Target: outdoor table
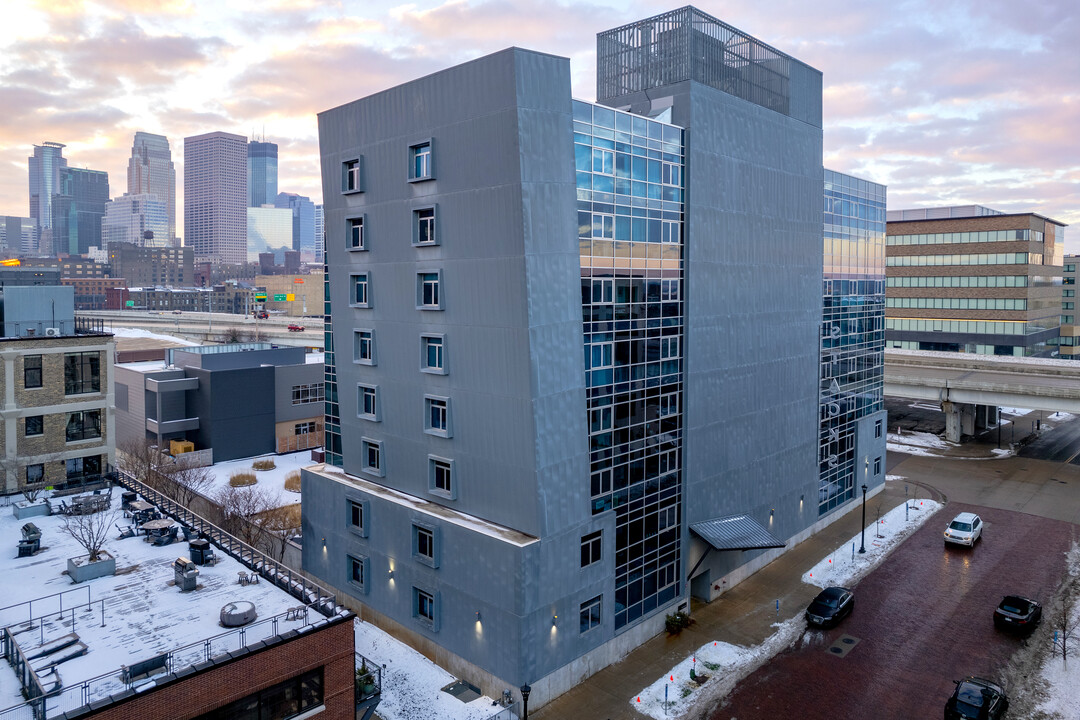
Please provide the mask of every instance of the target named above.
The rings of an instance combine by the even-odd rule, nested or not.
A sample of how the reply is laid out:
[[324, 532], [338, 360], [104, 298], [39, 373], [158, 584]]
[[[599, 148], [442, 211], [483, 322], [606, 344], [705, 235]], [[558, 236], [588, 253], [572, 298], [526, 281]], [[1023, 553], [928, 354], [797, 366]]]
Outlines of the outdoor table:
[[169, 518], [163, 518], [149, 521], [139, 526], [139, 530], [144, 532], [148, 536], [158, 536], [167, 533], [170, 528], [174, 526], [176, 522]]
[[150, 502], [139, 500], [128, 502], [128, 509], [132, 512], [140, 512], [154, 509], [154, 506]]

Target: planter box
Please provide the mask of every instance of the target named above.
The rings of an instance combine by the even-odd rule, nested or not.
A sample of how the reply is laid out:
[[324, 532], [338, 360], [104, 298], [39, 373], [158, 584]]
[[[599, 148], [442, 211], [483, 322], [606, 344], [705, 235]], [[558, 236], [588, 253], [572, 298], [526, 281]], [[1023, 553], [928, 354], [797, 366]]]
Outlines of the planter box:
[[116, 571], [116, 560], [109, 553], [102, 551], [99, 555], [99, 561], [88, 563], [88, 556], [81, 556], [67, 559], [67, 565], [68, 573], [74, 583], [78, 583], [100, 577], [114, 575]]
[[16, 502], [12, 505], [14, 517], [21, 520], [38, 516], [46, 516], [51, 515], [51, 508], [47, 500], [36, 500], [32, 503], [25, 501]]

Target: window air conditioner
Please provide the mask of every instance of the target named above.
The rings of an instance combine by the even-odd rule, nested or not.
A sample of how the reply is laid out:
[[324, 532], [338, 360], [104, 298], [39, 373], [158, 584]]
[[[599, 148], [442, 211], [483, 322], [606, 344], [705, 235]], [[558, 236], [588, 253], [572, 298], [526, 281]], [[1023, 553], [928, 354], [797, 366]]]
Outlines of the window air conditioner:
[[61, 333], [60, 328], [53, 327], [45, 328], [45, 335], [48, 337], [60, 337]]

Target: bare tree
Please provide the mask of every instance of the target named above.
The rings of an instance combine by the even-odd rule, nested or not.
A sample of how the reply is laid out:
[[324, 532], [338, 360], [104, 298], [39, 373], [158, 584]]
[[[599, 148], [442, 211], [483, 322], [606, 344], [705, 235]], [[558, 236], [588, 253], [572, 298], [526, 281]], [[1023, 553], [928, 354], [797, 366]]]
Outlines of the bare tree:
[[252, 547], [264, 545], [268, 530], [264, 523], [255, 522], [254, 519], [262, 514], [274, 509], [275, 501], [263, 486], [253, 485], [236, 487], [227, 485], [218, 492], [215, 499], [222, 509], [224, 529]]
[[26, 469], [28, 465], [40, 464], [45, 468], [51, 462], [64, 460], [64, 453], [57, 452], [35, 457], [36, 463], [25, 463], [25, 457], [21, 459], [17, 457], [9, 459], [4, 456], [0, 456], [0, 484], [6, 483], [6, 477], [11, 470], [15, 476], [19, 490], [26, 501], [32, 503], [36, 501], [45, 490], [51, 489], [48, 480], [43, 477], [41, 481], [33, 483], [26, 482]]
[[159, 471], [164, 477], [165, 492], [177, 502], [183, 506], [190, 509], [192, 503], [197, 496], [205, 495], [213, 485], [215, 477], [211, 468], [195, 466], [183, 460], [183, 455], [177, 457], [175, 462], [159, 466]]
[[117, 449], [117, 465], [124, 472], [154, 488], [159, 490], [160, 480], [158, 468], [162, 466], [166, 458], [161, 449], [154, 445], [149, 440], [132, 438], [121, 443]]
[[264, 533], [263, 539], [265, 550], [279, 561], [283, 560], [287, 540], [297, 534], [300, 529], [300, 505], [292, 504], [271, 509], [251, 518], [250, 521], [261, 526]]
[[92, 514], [66, 515], [64, 521], [63, 530], [79, 543], [87, 552], [89, 556], [89, 562], [97, 561], [109, 532], [113, 527], [117, 519], [117, 511], [100, 511]]

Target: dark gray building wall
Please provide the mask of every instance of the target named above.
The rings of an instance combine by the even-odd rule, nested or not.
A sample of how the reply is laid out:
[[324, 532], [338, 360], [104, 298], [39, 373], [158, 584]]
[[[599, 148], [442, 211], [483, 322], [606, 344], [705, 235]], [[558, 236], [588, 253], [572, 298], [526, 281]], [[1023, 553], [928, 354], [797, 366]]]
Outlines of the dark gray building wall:
[[185, 371], [186, 376], [199, 378], [199, 390], [187, 391], [187, 409], [190, 417], [198, 417], [201, 423], [194, 440], [197, 448], [213, 447], [215, 463], [274, 452], [274, 367], [264, 367], [214, 371], [188, 367]]

